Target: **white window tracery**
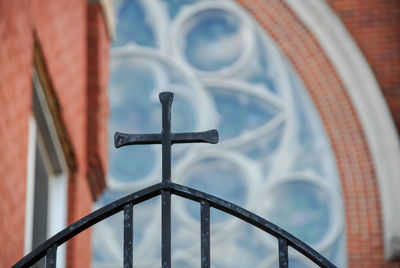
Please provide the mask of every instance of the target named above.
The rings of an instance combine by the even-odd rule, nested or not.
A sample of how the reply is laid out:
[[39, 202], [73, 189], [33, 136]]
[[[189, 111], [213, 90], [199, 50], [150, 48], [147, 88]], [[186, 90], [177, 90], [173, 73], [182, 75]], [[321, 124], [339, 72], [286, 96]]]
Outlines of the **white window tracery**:
[[[172, 131], [198, 131], [213, 128], [219, 129], [221, 140], [219, 145], [176, 145], [173, 149], [173, 180], [231, 201], [252, 211], [281, 226], [311, 245], [339, 266], [345, 267], [343, 207], [335, 160], [318, 114], [302, 84], [284, 56], [270, 38], [241, 7], [232, 1], [169, 1], [165, 0], [115, 1], [117, 13], [117, 28], [111, 63], [110, 102], [111, 106], [110, 137], [114, 131], [137, 133], [159, 132], [161, 123], [158, 93], [167, 89], [176, 92], [172, 113]], [[247, 227], [238, 220], [212, 211], [211, 252], [214, 267], [276, 267], [276, 240]], [[158, 182], [161, 174], [161, 155], [159, 146], [142, 146], [114, 149], [110, 138], [110, 170], [108, 178], [108, 189], [97, 204], [101, 206], [121, 196]], [[173, 198], [173, 267], [195, 267], [199, 265], [200, 252], [198, 210], [191, 202]], [[159, 200], [153, 200], [138, 207], [135, 213], [134, 258], [138, 267], [154, 267], [159, 265], [160, 209]], [[119, 265], [122, 254], [122, 232], [111, 226], [120, 226], [122, 214], [94, 227], [94, 264], [99, 267]], [[291, 262], [297, 267], [307, 267], [307, 263], [296, 252], [290, 252]]]

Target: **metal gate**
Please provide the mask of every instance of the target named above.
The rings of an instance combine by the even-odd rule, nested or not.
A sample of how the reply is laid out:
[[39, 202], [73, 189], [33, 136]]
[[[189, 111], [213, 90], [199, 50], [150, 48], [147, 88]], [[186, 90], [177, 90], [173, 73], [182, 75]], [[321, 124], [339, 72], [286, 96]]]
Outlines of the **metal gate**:
[[175, 143], [196, 143], [201, 142], [214, 144], [218, 142], [218, 130], [211, 130], [202, 132], [180, 133], [171, 133], [171, 107], [173, 99], [173, 92], [164, 92], [159, 95], [162, 106], [162, 132], [155, 134], [133, 134], [115, 133], [115, 144], [117, 148], [128, 145], [143, 144], [162, 144], [162, 182], [131, 194], [99, 209], [69, 226], [43, 243], [19, 261], [12, 267], [30, 267], [46, 255], [46, 267], [51, 268], [56, 267], [57, 248], [76, 235], [97, 223], [121, 211], [124, 212], [123, 268], [133, 268], [133, 212], [134, 206], [161, 194], [162, 217], [161, 250], [161, 267], [166, 268], [171, 267], [171, 198], [172, 194], [200, 203], [201, 227], [201, 257], [200, 262], [202, 268], [210, 267], [211, 258], [210, 249], [210, 208], [212, 207], [238, 218], [256, 227], [277, 238], [279, 252], [278, 256], [280, 268], [289, 267], [288, 248], [290, 246], [321, 267], [337, 267], [309, 246], [283, 229], [251, 212], [232, 203], [200, 191], [171, 182], [171, 145]]

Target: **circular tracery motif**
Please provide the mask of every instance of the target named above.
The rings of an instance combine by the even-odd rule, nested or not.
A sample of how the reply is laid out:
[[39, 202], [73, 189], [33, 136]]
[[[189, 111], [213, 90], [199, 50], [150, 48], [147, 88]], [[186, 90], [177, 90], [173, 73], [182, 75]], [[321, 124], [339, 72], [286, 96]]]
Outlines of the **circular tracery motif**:
[[[234, 202], [285, 228], [310, 244], [340, 267], [345, 267], [342, 201], [340, 197], [340, 186], [331, 149], [317, 113], [301, 83], [285, 58], [265, 32], [237, 5], [232, 1], [158, 0], [133, 1], [116, 0], [117, 20], [117, 34], [112, 53], [110, 91], [110, 137], [114, 131], [137, 133], [160, 132], [161, 120], [157, 94], [167, 89], [176, 92], [172, 113], [172, 131], [199, 131], [211, 128], [219, 129], [221, 140], [219, 145], [176, 145], [173, 149], [173, 180]], [[212, 210], [211, 215], [211, 246], [213, 267], [275, 267], [277, 257], [275, 240], [264, 233], [248, 226], [239, 220]], [[158, 182], [161, 173], [160, 146], [149, 146], [114, 149], [110, 138], [109, 147], [110, 167], [107, 190], [98, 202], [99, 207], [126, 194]], [[172, 197], [173, 259], [174, 267], [195, 267], [200, 263], [198, 205], [178, 197]], [[156, 267], [160, 261], [160, 200], [151, 200], [135, 208], [135, 248], [134, 253], [135, 267]], [[120, 214], [106, 222], [96, 225], [94, 232], [94, 265], [100, 267], [117, 266], [121, 263], [122, 233], [112, 229], [119, 229], [122, 219]], [[303, 266], [307, 263], [297, 252], [290, 252], [292, 264]]]
[[243, 68], [249, 61], [254, 48], [254, 39], [249, 26], [248, 18], [241, 13], [237, 13], [232, 10], [233, 6], [218, 2], [201, 2], [188, 8], [182, 9], [173, 22], [171, 27], [172, 39], [172, 50], [182, 61], [191, 66], [198, 75], [216, 76], [217, 75], [229, 75]]

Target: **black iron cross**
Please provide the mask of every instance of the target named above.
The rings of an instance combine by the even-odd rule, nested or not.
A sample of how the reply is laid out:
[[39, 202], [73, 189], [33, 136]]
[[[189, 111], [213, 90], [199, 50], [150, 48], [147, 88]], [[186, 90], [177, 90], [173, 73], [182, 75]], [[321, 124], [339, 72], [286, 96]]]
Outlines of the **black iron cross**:
[[[162, 182], [167, 183], [171, 182], [171, 145], [175, 143], [193, 143], [202, 142], [216, 144], [218, 141], [218, 134], [217, 130], [211, 130], [202, 132], [180, 133], [171, 133], [171, 108], [174, 94], [171, 92], [163, 92], [159, 94], [159, 98], [162, 105], [162, 130], [161, 134], [127, 134], [116, 132], [114, 136], [115, 145], [117, 148], [128, 145], [145, 144], [162, 144]], [[162, 251], [162, 268], [171, 268], [171, 192], [168, 190], [161, 190], [162, 210], [162, 237], [161, 241]], [[129, 238], [124, 240], [124, 267], [132, 267], [132, 254], [128, 253], [132, 251], [132, 227], [131, 229], [133, 213], [131, 204], [124, 213], [124, 220], [128, 224], [124, 224], [124, 237]]]
[[162, 105], [162, 130], [161, 134], [126, 134], [118, 132], [115, 133], [114, 138], [116, 148], [128, 145], [145, 144], [162, 144], [162, 181], [171, 181], [171, 145], [175, 143], [209, 143], [214, 144], [218, 143], [218, 133], [215, 129], [202, 132], [175, 133], [171, 133], [171, 107], [174, 94], [171, 92], [163, 92], [159, 94], [159, 98]]

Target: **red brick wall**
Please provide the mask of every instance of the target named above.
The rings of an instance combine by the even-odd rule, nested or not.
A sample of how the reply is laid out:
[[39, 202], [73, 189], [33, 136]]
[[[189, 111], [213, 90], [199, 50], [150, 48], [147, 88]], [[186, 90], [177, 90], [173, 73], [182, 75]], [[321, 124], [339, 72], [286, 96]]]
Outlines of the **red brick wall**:
[[[27, 150], [28, 146], [28, 121], [31, 113], [33, 56], [35, 39], [40, 45], [49, 79], [59, 105], [62, 123], [66, 130], [71, 143], [77, 168], [70, 173], [68, 195], [68, 222], [71, 223], [90, 212], [93, 197], [100, 192], [103, 184], [104, 174], [98, 173], [100, 180], [97, 191], [91, 189], [87, 176], [89, 171], [88, 158], [98, 158], [103, 173], [105, 168], [105, 151], [94, 152], [97, 156], [88, 155], [88, 119], [96, 117], [99, 137], [94, 137], [104, 144], [106, 132], [104, 121], [107, 115], [104, 84], [107, 78], [107, 70], [105, 66], [108, 59], [108, 48], [109, 39], [105, 32], [105, 25], [100, 15], [101, 9], [96, 10], [96, 24], [88, 23], [90, 11], [86, 0], [39, 0], [35, 1], [25, 0], [0, 0], [0, 35], [2, 42], [0, 50], [0, 192], [0, 245], [7, 245], [0, 252], [0, 267], [8, 267], [23, 256]], [[69, 267], [89, 267], [90, 255], [90, 246], [89, 231], [69, 243], [67, 256]], [[88, 46], [89, 30], [97, 30], [98, 49]], [[97, 98], [96, 106], [101, 112], [99, 116], [89, 112], [88, 98]], [[98, 71], [92, 71], [88, 66], [99, 63]], [[87, 87], [92, 88], [94, 84], [97, 89], [88, 92]], [[80, 258], [76, 257], [76, 252], [80, 252]], [[98, 83], [89, 82], [94, 80]]]
[[[68, 224], [71, 224], [91, 212], [92, 198], [88, 182], [81, 174], [77, 174], [70, 177], [68, 193]], [[79, 234], [67, 243], [67, 267], [90, 267], [91, 255], [91, 232], [90, 229]]]
[[328, 2], [341, 19], [368, 61], [376, 77], [384, 95], [388, 103], [398, 130], [400, 130], [400, 1], [396, 0], [328, 0]]
[[[379, 84], [391, 112], [398, 131], [400, 131], [400, 1], [396, 0], [370, 0], [366, 1], [358, 0], [327, 0], [332, 8], [340, 18], [366, 58]], [[400, 264], [392, 265], [399, 268]]]
[[[107, 129], [108, 105], [107, 94], [108, 76], [109, 40], [105, 25], [101, 7], [99, 4], [90, 4], [86, 9], [88, 19], [87, 30], [87, 45], [88, 65], [86, 70], [87, 74], [87, 89], [84, 93], [87, 101], [86, 110], [87, 125], [85, 126], [87, 131], [85, 153], [87, 158], [88, 164], [87, 168], [81, 178], [78, 176], [71, 178], [69, 189], [69, 224], [73, 223], [90, 212], [93, 199], [97, 197], [105, 187], [105, 171], [107, 164], [107, 146], [108, 142]], [[67, 259], [68, 267], [90, 267], [91, 255], [91, 243], [90, 230], [86, 230], [68, 242], [67, 253]]]
[[108, 121], [106, 119], [109, 113], [108, 106], [108, 101], [107, 88], [108, 84], [109, 40], [107, 30], [104, 24], [104, 19], [101, 6], [97, 4], [92, 4], [88, 6], [88, 58], [90, 63], [88, 67], [88, 136], [87, 136], [89, 164], [88, 177], [92, 187], [94, 196], [97, 196], [105, 186], [105, 180], [104, 175], [107, 168], [107, 151], [108, 145], [107, 125]]
[[25, 190], [28, 140], [28, 121], [31, 113], [32, 85], [31, 77], [33, 61], [33, 40], [30, 13], [25, 7], [29, 5], [29, 1], [0, 1], [0, 37], [2, 44], [0, 51], [0, 175], [0, 229], [0, 244], [2, 248], [0, 252], [0, 267], [8, 267], [23, 254], [24, 240]]
[[[302, 79], [316, 106], [319, 111], [334, 151], [341, 179], [345, 204], [348, 262], [350, 267], [399, 267], [399, 265], [386, 263], [383, 256], [383, 240], [380, 203], [377, 183], [373, 164], [367, 143], [358, 118], [350, 99], [334, 68], [314, 37], [290, 9], [285, 5], [283, 1], [239, 0], [243, 7], [247, 9], [272, 37], [281, 48], [293, 65]], [[382, 0], [372, 1], [343, 1], [339, 0], [333, 2], [357, 2], [353, 6], [361, 6], [368, 2], [395, 2]]]

